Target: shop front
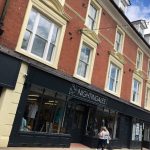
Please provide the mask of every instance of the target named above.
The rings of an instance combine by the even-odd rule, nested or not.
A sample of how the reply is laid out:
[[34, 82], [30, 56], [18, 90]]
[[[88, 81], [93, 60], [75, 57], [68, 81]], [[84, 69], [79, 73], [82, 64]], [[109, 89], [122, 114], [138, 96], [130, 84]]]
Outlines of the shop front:
[[141, 140], [143, 128], [143, 124], [144, 120], [140, 117], [147, 117], [149, 113], [138, 109], [112, 97], [93, 88], [89, 87], [88, 88], [84, 85], [80, 85], [72, 81], [68, 77], [68, 80], [61, 77], [56, 76], [35, 68], [31, 66], [28, 70], [28, 75], [26, 79], [20, 101], [18, 107], [9, 142], [9, 146], [24, 146], [65, 147], [69, 147], [71, 142], [84, 144], [90, 147], [96, 147], [98, 139], [97, 135], [99, 131], [101, 126], [106, 126], [110, 133], [112, 138], [111, 143], [112, 147], [120, 148], [124, 147], [128, 147], [128, 148], [137, 146], [136, 142], [140, 148], [141, 144]]

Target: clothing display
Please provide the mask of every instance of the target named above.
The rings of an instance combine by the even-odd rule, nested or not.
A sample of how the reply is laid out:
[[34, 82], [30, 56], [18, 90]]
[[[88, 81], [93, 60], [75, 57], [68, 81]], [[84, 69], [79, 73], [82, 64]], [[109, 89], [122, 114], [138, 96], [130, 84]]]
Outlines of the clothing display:
[[20, 129], [20, 131], [28, 131], [27, 126], [27, 122], [25, 118], [22, 118]]
[[29, 107], [28, 119], [29, 118], [30, 118], [34, 119], [38, 110], [38, 106], [35, 102], [34, 104], [30, 104]]

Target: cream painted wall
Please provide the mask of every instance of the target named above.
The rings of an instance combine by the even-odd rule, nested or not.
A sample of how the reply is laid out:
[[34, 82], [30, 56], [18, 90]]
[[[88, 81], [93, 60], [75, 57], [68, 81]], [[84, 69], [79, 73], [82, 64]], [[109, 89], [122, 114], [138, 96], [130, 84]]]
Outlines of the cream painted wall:
[[3, 90], [0, 99], [0, 132], [0, 147], [7, 147], [9, 139], [9, 138], [11, 131], [15, 116], [17, 108], [19, 102], [23, 87], [25, 80], [24, 74], [26, 74], [28, 69], [28, 66], [26, 64], [22, 63], [21, 66], [19, 73], [18, 80], [17, 78], [16, 86], [14, 90], [3, 88]]

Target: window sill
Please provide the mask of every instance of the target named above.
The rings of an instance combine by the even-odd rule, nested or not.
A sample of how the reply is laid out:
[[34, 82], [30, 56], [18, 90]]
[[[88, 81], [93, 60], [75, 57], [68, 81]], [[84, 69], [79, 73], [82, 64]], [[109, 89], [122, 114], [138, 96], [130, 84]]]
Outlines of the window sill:
[[91, 84], [91, 81], [86, 78], [84, 78], [76, 74], [74, 74], [73, 77], [77, 79], [87, 83], [90, 84]]
[[142, 106], [138, 103], [133, 101], [130, 101], [131, 103], [140, 107]]
[[53, 64], [35, 55], [26, 51], [27, 50], [20, 49], [22, 50], [17, 50], [15, 51], [30, 58], [41, 63], [46, 65], [55, 69], [57, 69], [57, 64]]
[[105, 91], [117, 97], [120, 97], [120, 93], [116, 93], [107, 89], [105, 89]]

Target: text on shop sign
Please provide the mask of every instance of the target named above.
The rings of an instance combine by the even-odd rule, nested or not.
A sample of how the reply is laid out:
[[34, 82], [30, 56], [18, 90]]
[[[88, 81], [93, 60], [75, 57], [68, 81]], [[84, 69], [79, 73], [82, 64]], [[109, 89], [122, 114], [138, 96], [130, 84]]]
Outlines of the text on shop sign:
[[72, 85], [69, 90], [69, 95], [71, 96], [80, 97], [85, 99], [85, 98], [89, 100], [92, 100], [98, 102], [103, 105], [106, 105], [107, 103], [107, 99], [104, 97], [98, 95], [85, 89], [84, 89], [77, 85], [73, 84]]

